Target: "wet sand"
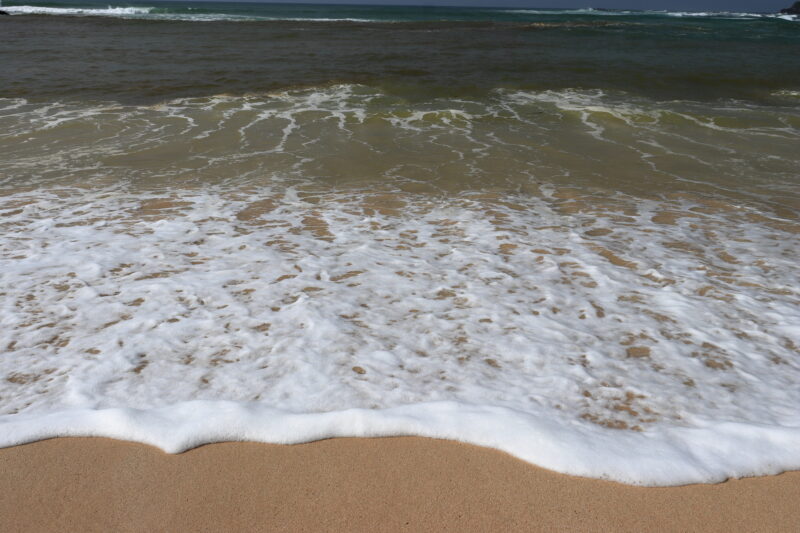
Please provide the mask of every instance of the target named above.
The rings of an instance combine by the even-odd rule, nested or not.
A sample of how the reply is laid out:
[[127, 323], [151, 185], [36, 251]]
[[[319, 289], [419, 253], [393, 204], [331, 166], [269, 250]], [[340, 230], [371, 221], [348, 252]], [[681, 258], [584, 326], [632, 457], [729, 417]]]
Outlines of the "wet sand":
[[799, 531], [800, 523], [800, 472], [721, 483], [670, 488], [640, 488], [558, 474], [529, 465], [501, 452], [458, 443], [410, 437], [378, 439], [336, 439], [291, 446], [238, 443], [211, 444], [177, 455], [169, 455], [149, 446], [96, 438], [55, 439], [0, 450], [0, 531], [553, 531]]

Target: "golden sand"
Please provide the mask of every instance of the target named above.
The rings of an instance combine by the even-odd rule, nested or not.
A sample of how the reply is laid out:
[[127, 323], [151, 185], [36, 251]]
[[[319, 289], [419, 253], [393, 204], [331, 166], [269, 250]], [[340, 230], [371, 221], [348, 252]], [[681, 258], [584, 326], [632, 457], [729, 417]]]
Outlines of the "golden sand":
[[238, 443], [211, 444], [179, 455], [169, 455], [149, 446], [102, 439], [56, 439], [0, 450], [0, 491], [0, 530], [13, 532], [44, 531], [118, 532], [193, 531], [460, 531], [770, 531], [797, 531], [800, 524], [800, 472], [707, 485], [666, 488], [643, 488], [558, 474], [528, 464], [497, 451], [446, 441], [404, 437], [379, 439], [336, 439], [291, 446]]

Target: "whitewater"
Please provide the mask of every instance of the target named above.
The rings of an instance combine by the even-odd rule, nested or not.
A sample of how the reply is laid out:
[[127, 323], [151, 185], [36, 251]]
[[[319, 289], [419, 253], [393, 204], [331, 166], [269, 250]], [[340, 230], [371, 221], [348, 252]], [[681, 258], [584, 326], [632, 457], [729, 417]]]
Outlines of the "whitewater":
[[[761, 475], [798, 467], [800, 395], [796, 387], [799, 312], [793, 283], [792, 236], [736, 226], [726, 213], [685, 202], [643, 205], [599, 218], [561, 213], [548, 202], [501, 196], [466, 196], [446, 205], [407, 195], [303, 195], [292, 190], [253, 190], [233, 198], [219, 190], [151, 196], [120, 190], [14, 194], [3, 198], [2, 323], [4, 412], [0, 445], [7, 446], [53, 436], [94, 435], [144, 442], [174, 453], [208, 442], [239, 440], [293, 443], [338, 436], [418, 435], [459, 440], [500, 449], [542, 466], [566, 473], [651, 485], [720, 481], [730, 476]], [[691, 215], [670, 225], [648, 222], [666, 209]], [[699, 216], [714, 225], [714, 238], [689, 226]], [[722, 236], [746, 245], [717, 250], [713, 243]], [[749, 265], [733, 275], [726, 267], [732, 263]]]

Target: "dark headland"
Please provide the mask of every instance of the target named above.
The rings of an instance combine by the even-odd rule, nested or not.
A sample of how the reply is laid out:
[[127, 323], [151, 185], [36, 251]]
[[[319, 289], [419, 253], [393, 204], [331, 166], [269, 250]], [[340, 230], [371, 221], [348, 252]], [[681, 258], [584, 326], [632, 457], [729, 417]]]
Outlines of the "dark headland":
[[785, 14], [800, 15], [800, 1], [794, 3], [791, 7], [780, 10], [782, 14]]

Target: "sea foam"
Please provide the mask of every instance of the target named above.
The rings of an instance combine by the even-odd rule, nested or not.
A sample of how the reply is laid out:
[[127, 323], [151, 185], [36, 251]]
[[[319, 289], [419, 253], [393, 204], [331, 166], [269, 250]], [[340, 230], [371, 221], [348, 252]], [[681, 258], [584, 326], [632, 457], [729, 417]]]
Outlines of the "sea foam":
[[151, 191], [117, 186], [103, 189], [43, 188], [2, 196], [0, 340], [3, 410], [0, 446], [57, 436], [94, 435], [144, 442], [174, 453], [208, 442], [235, 440], [293, 443], [338, 436], [417, 435], [458, 440], [500, 449], [538, 465], [566, 473], [647, 485], [670, 485], [774, 473], [800, 467], [799, 311], [796, 287], [796, 224], [732, 205], [685, 197], [656, 201], [618, 195], [607, 198], [542, 185], [538, 195], [468, 192], [447, 196], [276, 185], [231, 191], [222, 186]]

